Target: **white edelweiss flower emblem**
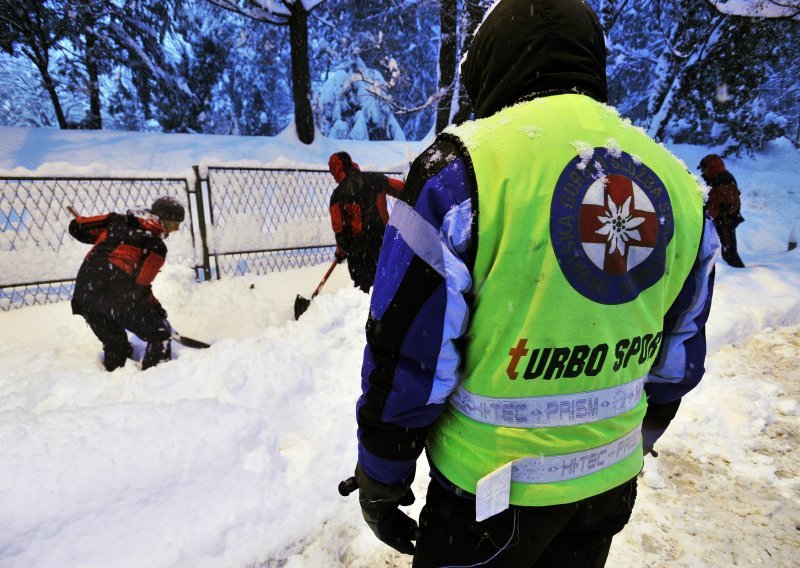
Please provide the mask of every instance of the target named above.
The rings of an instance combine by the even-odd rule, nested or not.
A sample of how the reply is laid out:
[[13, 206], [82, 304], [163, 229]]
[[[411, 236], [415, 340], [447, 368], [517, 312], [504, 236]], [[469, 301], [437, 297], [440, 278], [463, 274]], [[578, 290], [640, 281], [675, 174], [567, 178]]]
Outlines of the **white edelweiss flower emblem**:
[[639, 231], [634, 229], [645, 221], [645, 217], [633, 217], [630, 212], [630, 208], [632, 197], [628, 197], [626, 201], [618, 208], [609, 195], [607, 202], [607, 209], [603, 215], [598, 216], [598, 220], [604, 225], [601, 228], [596, 230], [596, 233], [606, 236], [609, 244], [609, 255], [617, 251], [621, 255], [625, 255], [625, 244], [628, 240], [633, 239], [639, 241], [641, 238]]

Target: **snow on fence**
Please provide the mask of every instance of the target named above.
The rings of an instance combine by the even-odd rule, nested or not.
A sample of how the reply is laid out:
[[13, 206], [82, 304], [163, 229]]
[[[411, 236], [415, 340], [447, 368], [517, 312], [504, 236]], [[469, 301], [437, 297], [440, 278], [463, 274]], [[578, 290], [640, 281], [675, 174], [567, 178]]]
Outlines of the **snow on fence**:
[[322, 263], [332, 259], [335, 243], [330, 224], [328, 203], [334, 185], [328, 170], [299, 170], [219, 167], [210, 167], [203, 193], [209, 204], [209, 229], [206, 239], [208, 254], [215, 264], [209, 267], [211, 273], [216, 272], [217, 276], [237, 276], [251, 273], [260, 274]]
[[[67, 208], [71, 206], [80, 214], [87, 216], [147, 207], [160, 195], [169, 195], [178, 199], [191, 211], [188, 185], [185, 179], [168, 179], [0, 177], [0, 309], [5, 310], [18, 307], [55, 302], [71, 299], [73, 280], [87, 249], [85, 245], [71, 238], [68, 233], [68, 226], [72, 216]], [[170, 242], [170, 252], [178, 262], [195, 262], [192, 223], [186, 223]]]
[[191, 190], [186, 179], [164, 179], [0, 177], [0, 309], [4, 310], [33, 305], [70, 300], [74, 286], [74, 278], [88, 247], [69, 237], [68, 227], [71, 216], [66, 207], [73, 206], [81, 216], [148, 207], [158, 195], [176, 196], [187, 208], [188, 216], [180, 231], [170, 236], [168, 261], [189, 265], [195, 270], [198, 280], [266, 273], [322, 263], [331, 259], [335, 245], [328, 215], [328, 200], [334, 185], [327, 170], [300, 170], [241, 168], [209, 168], [206, 177], [201, 177], [199, 168], [195, 167], [195, 185]]

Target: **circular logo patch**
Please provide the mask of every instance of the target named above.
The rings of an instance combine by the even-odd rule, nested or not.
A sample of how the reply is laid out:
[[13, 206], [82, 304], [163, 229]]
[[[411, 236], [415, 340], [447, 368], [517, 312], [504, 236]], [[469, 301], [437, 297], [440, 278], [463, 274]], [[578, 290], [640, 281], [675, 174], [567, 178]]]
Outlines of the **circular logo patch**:
[[566, 165], [557, 182], [551, 204], [551, 239], [561, 270], [572, 287], [582, 295], [598, 303], [619, 304], [633, 300], [642, 292], [660, 280], [665, 270], [666, 249], [674, 234], [674, 219], [668, 193], [664, 185], [651, 169], [624, 152], [612, 152], [605, 148], [595, 148], [590, 160], [577, 156]]

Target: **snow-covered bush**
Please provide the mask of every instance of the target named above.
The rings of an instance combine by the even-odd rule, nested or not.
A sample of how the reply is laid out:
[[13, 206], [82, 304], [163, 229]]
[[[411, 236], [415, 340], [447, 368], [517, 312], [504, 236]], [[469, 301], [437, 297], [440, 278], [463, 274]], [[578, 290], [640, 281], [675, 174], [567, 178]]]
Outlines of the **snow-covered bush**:
[[386, 89], [387, 83], [380, 71], [369, 68], [359, 56], [353, 58], [331, 72], [323, 82], [315, 101], [315, 119], [321, 132], [328, 137], [338, 139], [379, 140], [405, 140], [405, 135], [393, 112]]

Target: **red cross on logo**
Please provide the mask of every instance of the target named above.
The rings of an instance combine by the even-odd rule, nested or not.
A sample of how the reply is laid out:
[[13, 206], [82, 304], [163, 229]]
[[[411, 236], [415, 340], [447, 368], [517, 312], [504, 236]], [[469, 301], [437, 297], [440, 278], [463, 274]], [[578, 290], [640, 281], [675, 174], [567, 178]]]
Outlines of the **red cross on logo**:
[[580, 209], [580, 237], [585, 251], [592, 262], [608, 274], [624, 274], [647, 258], [657, 242], [659, 227], [657, 217], [652, 203], [645, 193], [630, 179], [622, 175], [612, 174], [594, 183], [587, 192]]

